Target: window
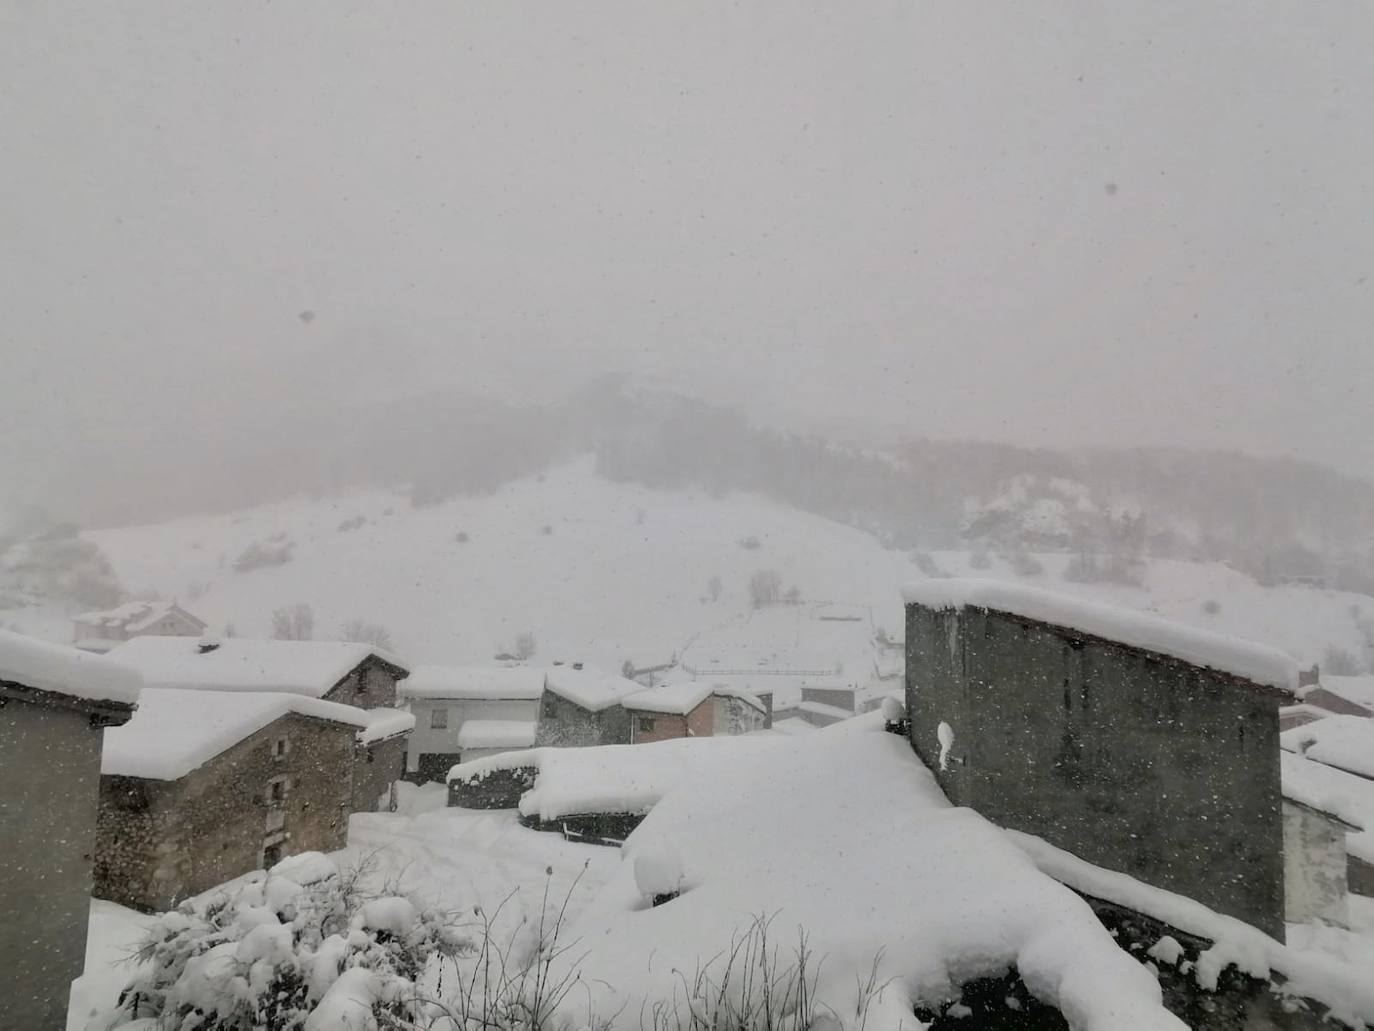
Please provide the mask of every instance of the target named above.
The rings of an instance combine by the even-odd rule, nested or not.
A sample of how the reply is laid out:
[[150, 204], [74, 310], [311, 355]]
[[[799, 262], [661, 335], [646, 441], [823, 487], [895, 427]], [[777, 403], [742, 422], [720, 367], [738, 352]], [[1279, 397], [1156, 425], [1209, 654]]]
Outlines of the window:
[[640, 733], [649, 733], [654, 731], [655, 727], [655, 719], [650, 717], [639, 717], [637, 721], [637, 728]]
[[437, 708], [430, 711], [430, 729], [447, 729], [448, 723], [448, 712], [446, 708]]
[[277, 760], [283, 759], [287, 755], [289, 748], [289, 742], [287, 738], [283, 737], [279, 737], [274, 741], [273, 750], [273, 758]]
[[281, 846], [279, 843], [265, 846], [263, 852], [263, 868], [268, 869], [280, 862], [281, 858]]
[[543, 716], [547, 718], [554, 718], [556, 715], [556, 704], [551, 698], [544, 700], [543, 707]]
[[279, 805], [283, 803], [287, 795], [288, 785], [288, 777], [282, 776], [271, 779], [268, 783], [267, 799], [270, 805]]

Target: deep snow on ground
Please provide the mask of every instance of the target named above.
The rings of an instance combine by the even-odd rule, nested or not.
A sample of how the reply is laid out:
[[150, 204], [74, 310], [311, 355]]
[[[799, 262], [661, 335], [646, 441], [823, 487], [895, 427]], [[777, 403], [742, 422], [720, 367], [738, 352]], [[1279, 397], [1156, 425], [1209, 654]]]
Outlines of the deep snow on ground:
[[91, 901], [84, 974], [73, 983], [69, 1006], [67, 1031], [83, 1031], [89, 1017], [114, 1005], [122, 988], [132, 976], [135, 968], [129, 960], [151, 918], [109, 901], [95, 899]]
[[[481, 812], [444, 808], [446, 791], [440, 784], [417, 788], [401, 784], [401, 812], [378, 814], [356, 814], [351, 818], [349, 847], [332, 855], [342, 869], [366, 866], [368, 883], [376, 889], [402, 893], [470, 922], [476, 906], [495, 916], [493, 927], [498, 942], [524, 944], [546, 901], [555, 908], [568, 901], [568, 913], [575, 916], [621, 862], [616, 850], [571, 843], [556, 834], [536, 832], [519, 826], [514, 811]], [[112, 1006], [133, 970], [120, 962], [140, 935], [148, 917], [98, 899], [92, 903], [92, 921], [84, 976], [74, 986], [67, 1031], [81, 1031], [90, 1012]]]
[[[304, 601], [314, 606], [318, 637], [333, 637], [346, 620], [363, 619], [384, 623], [402, 654], [412, 662], [482, 663], [526, 630], [538, 637], [540, 660], [588, 660], [616, 670], [627, 657], [642, 665], [665, 661], [703, 631], [746, 618], [750, 610], [747, 583], [756, 570], [773, 570], [808, 601], [845, 603], [868, 608], [877, 624], [901, 631], [900, 586], [920, 576], [907, 553], [888, 550], [866, 533], [754, 495], [659, 490], [605, 480], [588, 457], [504, 486], [497, 491], [417, 509], [399, 492], [374, 491], [330, 498], [292, 500], [237, 512], [87, 534], [106, 552], [127, 589], [174, 596], [218, 630], [231, 622], [242, 637], [267, 634], [272, 609]], [[1143, 610], [1283, 649], [1309, 664], [1333, 644], [1359, 656], [1365, 643], [1352, 611], [1374, 622], [1374, 598], [1297, 586], [1264, 587], [1219, 563], [1151, 562], [1144, 587], [1069, 584], [1061, 578], [1067, 556], [1042, 556], [1046, 573], [1029, 581], [1050, 589]], [[0, 611], [0, 621], [55, 640], [70, 640], [71, 624], [55, 608]], [[289, 563], [243, 572], [232, 567], [245, 548], [276, 537], [292, 544]], [[972, 570], [967, 552], [936, 552], [932, 557], [947, 574], [1015, 578], [1008, 566], [994, 555], [989, 570]], [[720, 578], [721, 597], [712, 601], [711, 578]]]
[[[402, 785], [398, 813], [354, 815], [348, 848], [333, 856], [343, 868], [364, 864], [376, 890], [405, 892], [467, 920], [480, 907], [494, 918], [497, 940], [526, 943], [542, 909], [568, 900], [569, 927], [563, 936], [592, 990], [578, 997], [608, 1014], [626, 1002], [629, 1024], [638, 1024], [637, 995], [672, 989], [674, 966], [691, 972], [706, 964], [758, 915], [771, 916], [773, 938], [786, 962], [797, 928], [806, 928], [822, 973], [816, 987], [847, 1022], [857, 985], [878, 959], [880, 980], [895, 979], [868, 1011], [868, 1028], [917, 1026], [910, 1016], [910, 996], [952, 990], [953, 983], [1016, 962], [1033, 989], [1067, 1006], [1078, 1028], [1178, 1027], [1155, 1006], [1145, 969], [1118, 951], [1082, 901], [1042, 874], [1014, 841], [967, 809], [951, 808], [901, 739], [879, 731], [879, 716], [873, 715], [809, 735], [804, 742], [780, 739], [766, 746], [720, 750], [687, 781], [672, 786], [623, 851], [567, 842], [559, 835], [519, 827], [513, 811], [486, 812], [444, 808], [444, 787]], [[86, 975], [75, 984], [68, 1031], [82, 1029], [91, 1010], [112, 1005], [131, 970], [118, 964], [147, 919], [112, 903], [94, 902]], [[1287, 951], [1330, 969], [1365, 970], [1374, 959], [1374, 902], [1352, 898], [1352, 930], [1291, 924]], [[685, 894], [661, 908], [649, 909], [637, 880], [635, 859], [647, 849], [658, 866], [680, 866]], [[629, 749], [573, 749], [574, 753], [620, 755]], [[642, 745], [636, 760], [673, 750]]]

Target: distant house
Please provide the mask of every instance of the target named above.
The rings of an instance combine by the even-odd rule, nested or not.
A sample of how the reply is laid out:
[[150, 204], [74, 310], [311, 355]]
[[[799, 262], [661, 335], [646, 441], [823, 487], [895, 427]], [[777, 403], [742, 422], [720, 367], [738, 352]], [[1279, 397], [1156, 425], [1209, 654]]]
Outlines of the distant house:
[[0, 871], [0, 956], [0, 1026], [7, 1028], [64, 1028], [71, 981], [81, 974], [85, 956], [103, 736], [107, 727], [117, 727], [130, 719], [140, 689], [137, 675], [97, 656], [0, 631], [0, 836], [4, 856]]
[[624, 697], [620, 704], [630, 713], [630, 743], [645, 743], [680, 738], [713, 736], [715, 717], [712, 687], [695, 681], [646, 689]]
[[912, 745], [955, 805], [968, 805], [999, 825], [1038, 836], [1086, 861], [1197, 900], [1217, 912], [1236, 917], [1281, 940], [1284, 933], [1283, 815], [1279, 757], [1279, 707], [1293, 701], [1297, 669], [1286, 655], [1136, 613], [1095, 605], [1012, 584], [932, 578], [907, 588], [907, 711]]
[[516, 666], [504, 667], [458, 667], [419, 665], [399, 687], [399, 697], [415, 716], [416, 725], [406, 762], [406, 778], [415, 782], [442, 781], [452, 765], [506, 750], [534, 745], [545, 678], [544, 668]]
[[[1309, 748], [1306, 753], [1285, 750], [1281, 757], [1283, 790], [1286, 801], [1306, 806], [1344, 822], [1345, 884], [1349, 893], [1374, 897], [1374, 781], [1336, 768], [1314, 759]], [[1327, 843], [1327, 847], [1316, 854], [1327, 871], [1338, 865], [1333, 843]], [[1328, 872], [1327, 880], [1335, 881]]]
[[762, 696], [714, 682], [711, 686], [713, 711], [713, 736], [740, 735], [770, 728], [772, 724], [771, 693]]
[[84, 613], [73, 618], [75, 646], [84, 650], [101, 653], [135, 637], [145, 635], [197, 637], [205, 632], [208, 624], [184, 609], [174, 601], [132, 601], [107, 611]]
[[133, 720], [108, 732], [101, 770], [95, 870], [95, 894], [141, 910], [169, 910], [182, 900], [249, 871], [272, 866], [287, 853], [337, 850], [346, 844], [350, 812], [375, 807], [377, 792], [389, 789], [394, 771], [376, 775], [376, 749], [409, 732], [411, 716], [394, 710], [366, 710], [296, 694], [145, 688]]
[[[229, 693], [286, 693], [375, 711], [378, 719], [395, 714], [398, 684], [410, 674], [398, 658], [370, 645], [344, 642], [237, 639], [210, 640], [179, 637], [140, 636], [112, 649], [109, 656], [138, 671], [149, 688]], [[356, 767], [349, 780], [360, 787], [356, 809], [386, 808], [391, 797], [391, 785], [403, 776], [410, 730], [404, 731], [355, 750]]]
[[547, 671], [540, 706], [536, 742], [539, 746], [579, 746], [605, 744], [627, 744], [631, 742], [630, 712], [622, 705], [625, 698], [644, 690], [641, 685], [618, 675], [577, 665], [555, 665]]

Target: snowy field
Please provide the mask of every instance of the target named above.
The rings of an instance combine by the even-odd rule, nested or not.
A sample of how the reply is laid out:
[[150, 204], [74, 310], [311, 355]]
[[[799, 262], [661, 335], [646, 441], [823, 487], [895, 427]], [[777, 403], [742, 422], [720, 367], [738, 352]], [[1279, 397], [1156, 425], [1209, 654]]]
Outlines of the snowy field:
[[[837, 602], [860, 609], [891, 632], [901, 630], [900, 587], [921, 576], [907, 553], [888, 550], [867, 533], [759, 497], [658, 490], [606, 481], [587, 458], [502, 487], [489, 495], [461, 498], [417, 510], [401, 494], [385, 492], [289, 501], [235, 513], [90, 533], [129, 590], [174, 596], [218, 630], [231, 622], [240, 636], [266, 635], [273, 609], [304, 601], [314, 606], [317, 637], [333, 637], [346, 620], [366, 618], [389, 628], [398, 651], [413, 663], [482, 664], [527, 630], [539, 640], [538, 660], [582, 660], [618, 670], [627, 657], [644, 666], [686, 651], [699, 634], [730, 642], [751, 611], [746, 584], [757, 570], [773, 570], [808, 603]], [[1271, 645], [1310, 665], [1334, 645], [1359, 656], [1365, 642], [1357, 621], [1374, 624], [1374, 598], [1297, 586], [1265, 587], [1220, 563], [1151, 562], [1143, 588], [1064, 582], [1065, 555], [1045, 555], [1043, 574], [1029, 581], [1053, 590], [1158, 614], [1187, 624]], [[0, 622], [64, 642], [72, 632], [64, 614], [48, 609], [0, 611]], [[291, 547], [288, 563], [237, 573], [233, 563], [249, 546], [273, 540]], [[995, 554], [988, 570], [974, 570], [967, 552], [935, 552], [941, 574], [1017, 578]], [[786, 644], [786, 629], [768, 627], [768, 640]], [[720, 596], [712, 600], [711, 578], [720, 578]]]

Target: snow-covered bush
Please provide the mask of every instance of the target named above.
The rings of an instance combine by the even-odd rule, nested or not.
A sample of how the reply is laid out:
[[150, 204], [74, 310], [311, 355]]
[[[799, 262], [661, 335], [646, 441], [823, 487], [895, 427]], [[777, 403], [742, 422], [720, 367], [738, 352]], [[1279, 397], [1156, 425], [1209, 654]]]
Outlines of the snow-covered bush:
[[650, 899], [655, 906], [677, 897], [683, 888], [684, 874], [682, 861], [678, 850], [666, 842], [655, 842], [638, 849], [634, 856], [634, 873], [637, 887], [642, 895]]
[[895, 725], [906, 719], [906, 706], [900, 698], [890, 695], [882, 698], [881, 709], [884, 721], [889, 725]]
[[282, 861], [267, 874], [155, 918], [136, 957], [143, 963], [137, 978], [123, 991], [117, 1008], [94, 1026], [117, 1030], [145, 1019], [168, 1031], [242, 1031], [265, 1027], [290, 1031], [407, 1026], [432, 1012], [416, 984], [431, 961], [474, 949], [472, 937], [448, 918], [401, 896], [370, 896], [361, 890], [359, 872], [341, 873], [324, 854], [308, 853]]

